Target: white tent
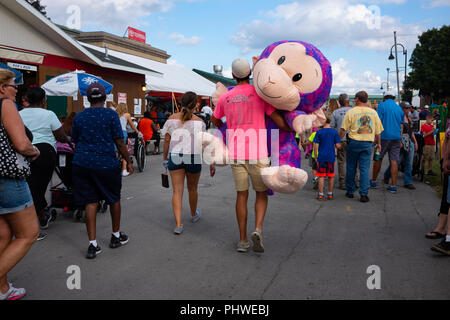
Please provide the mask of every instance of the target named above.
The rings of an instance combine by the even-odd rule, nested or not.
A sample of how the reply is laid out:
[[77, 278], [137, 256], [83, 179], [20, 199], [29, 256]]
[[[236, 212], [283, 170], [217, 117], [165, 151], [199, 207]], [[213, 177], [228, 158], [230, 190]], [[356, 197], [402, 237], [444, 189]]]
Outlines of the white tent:
[[[152, 75], [146, 74], [147, 89], [153, 91], [184, 93], [188, 91], [192, 91], [201, 96], [211, 97], [216, 88], [214, 83], [206, 79], [189, 69], [183, 66], [166, 64], [140, 57], [112, 50], [108, 50], [108, 54], [152, 70], [162, 73], [163, 77], [159, 77]], [[91, 48], [100, 52], [104, 52], [104, 49], [99, 47], [80, 42], [80, 44], [86, 47]]]

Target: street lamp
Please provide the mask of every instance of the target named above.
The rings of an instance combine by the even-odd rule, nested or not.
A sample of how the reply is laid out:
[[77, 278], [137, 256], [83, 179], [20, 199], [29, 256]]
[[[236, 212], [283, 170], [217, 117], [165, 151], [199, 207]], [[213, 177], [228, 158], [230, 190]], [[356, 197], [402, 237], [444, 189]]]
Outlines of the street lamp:
[[[397, 85], [398, 101], [400, 101], [400, 95], [399, 80], [399, 76], [398, 57], [397, 46], [399, 45], [403, 48], [403, 52], [405, 59], [405, 76], [404, 81], [406, 81], [407, 69], [407, 51], [403, 45], [399, 43], [397, 43], [396, 32], [395, 30], [394, 33], [394, 44], [391, 48], [389, 57], [387, 58], [390, 60], [396, 60], [396, 67], [397, 81]], [[395, 58], [392, 52], [392, 50], [395, 46]]]
[[389, 91], [389, 83], [385, 82], [382, 82], [381, 85], [380, 90], [383, 90], [383, 84], [386, 84], [386, 90]]

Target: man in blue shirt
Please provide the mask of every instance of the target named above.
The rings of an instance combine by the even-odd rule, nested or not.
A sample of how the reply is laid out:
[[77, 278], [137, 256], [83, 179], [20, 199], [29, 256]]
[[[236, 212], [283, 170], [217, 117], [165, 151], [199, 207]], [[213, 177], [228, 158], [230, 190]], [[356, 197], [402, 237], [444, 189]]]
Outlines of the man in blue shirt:
[[122, 182], [121, 167], [114, 148], [115, 145], [119, 152], [126, 161], [128, 170], [131, 175], [134, 170], [127, 148], [124, 142], [122, 128], [117, 113], [111, 109], [105, 107], [106, 95], [104, 87], [100, 84], [94, 83], [87, 88], [87, 96], [91, 107], [80, 112], [74, 119], [72, 130], [72, 140], [76, 145], [73, 163], [73, 191], [76, 205], [85, 207], [86, 215], [86, 224], [90, 243], [88, 249], [87, 258], [92, 259], [102, 252], [96, 240], [96, 215], [99, 201], [104, 200], [109, 205], [112, 219], [112, 232], [110, 248], [118, 248], [128, 242], [128, 237], [120, 231], [121, 203], [120, 204]]
[[[400, 158], [401, 141], [404, 122], [404, 113], [400, 106], [395, 101], [395, 96], [391, 93], [387, 92], [384, 97], [384, 101], [378, 106], [377, 112], [382, 123], [384, 130], [381, 134], [381, 153], [378, 161], [374, 162], [373, 169], [373, 178], [371, 182], [371, 188], [376, 188], [376, 180], [380, 171], [383, 158], [386, 153], [388, 152], [391, 169], [391, 177], [392, 181], [391, 185], [388, 185], [387, 190], [392, 193], [396, 193], [397, 191], [398, 162]], [[387, 184], [390, 182], [385, 180], [384, 182]]]

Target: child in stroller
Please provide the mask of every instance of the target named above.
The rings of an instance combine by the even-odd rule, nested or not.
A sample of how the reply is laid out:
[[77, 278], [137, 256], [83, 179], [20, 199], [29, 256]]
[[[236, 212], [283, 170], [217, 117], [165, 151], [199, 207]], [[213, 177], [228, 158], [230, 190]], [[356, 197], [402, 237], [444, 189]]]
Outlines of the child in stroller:
[[[57, 159], [55, 172], [61, 181], [60, 183], [50, 189], [51, 195], [51, 200], [50, 213], [53, 221], [57, 218], [57, 213], [56, 209], [63, 209], [64, 212], [73, 212], [74, 219], [79, 221], [84, 218], [84, 208], [77, 207], [75, 204], [74, 197], [72, 189], [73, 185], [72, 181], [72, 163], [74, 155], [74, 149], [69, 144], [57, 142]], [[107, 211], [107, 204], [103, 201], [99, 203], [99, 212], [103, 213]]]

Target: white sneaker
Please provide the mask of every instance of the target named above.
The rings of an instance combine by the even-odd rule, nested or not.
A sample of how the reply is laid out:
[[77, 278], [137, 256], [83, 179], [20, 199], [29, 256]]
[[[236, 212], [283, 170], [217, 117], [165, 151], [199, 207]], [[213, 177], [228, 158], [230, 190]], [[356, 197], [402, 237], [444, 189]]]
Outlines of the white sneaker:
[[125, 170], [123, 170], [122, 175], [124, 177], [125, 177], [129, 176], [129, 172]]
[[22, 298], [26, 295], [26, 290], [22, 288], [14, 288], [11, 283], [9, 283], [10, 289], [4, 294], [3, 295], [0, 291], [0, 300], [18, 300]]

